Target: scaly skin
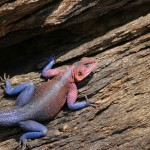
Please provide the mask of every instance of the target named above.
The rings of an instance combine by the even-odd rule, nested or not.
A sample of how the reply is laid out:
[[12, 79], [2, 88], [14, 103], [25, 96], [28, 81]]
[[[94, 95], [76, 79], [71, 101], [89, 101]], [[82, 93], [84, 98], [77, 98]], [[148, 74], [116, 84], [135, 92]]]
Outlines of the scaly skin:
[[16, 105], [12, 108], [5, 109], [0, 111], [0, 126], [19, 126], [28, 132], [21, 136], [20, 141], [24, 146], [27, 146], [27, 139], [34, 139], [39, 138], [46, 135], [47, 131], [46, 127], [39, 123], [38, 122], [49, 120], [55, 117], [59, 112], [66, 102], [69, 108], [73, 110], [77, 110], [91, 105], [93, 102], [89, 100], [84, 101], [80, 102], [76, 102], [77, 96], [77, 88], [75, 83], [81, 81], [93, 71], [96, 66], [96, 60], [93, 58], [83, 58], [78, 62], [74, 63], [71, 67], [66, 70], [68, 71], [57, 69], [51, 69], [54, 63], [54, 58], [50, 57], [48, 65], [44, 68], [42, 72], [42, 76], [47, 78], [54, 77], [53, 79], [46, 82], [35, 88], [33, 82], [25, 83], [14, 88], [11, 88], [11, 85], [9, 81], [6, 81], [5, 91], [8, 95], [12, 95], [19, 94], [18, 99], [17, 97]]

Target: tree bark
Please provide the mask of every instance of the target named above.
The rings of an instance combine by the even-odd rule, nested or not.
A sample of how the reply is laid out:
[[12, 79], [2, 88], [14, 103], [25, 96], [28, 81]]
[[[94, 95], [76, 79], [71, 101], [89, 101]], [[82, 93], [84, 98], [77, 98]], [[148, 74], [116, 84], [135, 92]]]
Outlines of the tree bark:
[[[36, 150], [40, 149], [45, 150], [49, 149], [68, 150], [74, 149], [101, 150], [109, 149], [114, 150], [135, 150], [150, 149], [150, 69], [150, 15], [149, 11], [150, 9], [149, 0], [124, 0], [120, 1], [110, 0], [82, 0], [78, 1], [64, 0], [47, 0], [43, 1], [37, 0], [1, 0], [0, 5], [0, 49], [1, 53], [0, 60], [0, 74], [7, 72], [11, 76], [10, 80], [13, 86], [26, 82], [32, 81], [37, 85], [45, 81], [40, 77], [40, 73], [45, 64], [48, 57], [53, 54], [56, 58], [56, 63], [54, 67], [64, 68], [69, 65], [78, 60], [84, 56], [91, 56], [96, 58], [98, 62], [95, 72], [83, 81], [78, 84], [79, 92], [79, 100], [85, 99], [85, 95], [96, 103], [97, 107], [90, 107], [77, 111], [71, 111], [65, 106], [55, 119], [45, 124], [48, 129], [48, 135], [43, 138], [29, 141], [29, 145], [30, 149]], [[19, 138], [23, 132], [19, 127], [5, 128], [0, 127], [0, 149], [7, 150], [20, 149]], [[12, 97], [4, 96], [3, 89], [0, 89], [0, 108], [10, 107], [14, 105], [16, 97]], [[3, 86], [2, 81], [0, 84]]]

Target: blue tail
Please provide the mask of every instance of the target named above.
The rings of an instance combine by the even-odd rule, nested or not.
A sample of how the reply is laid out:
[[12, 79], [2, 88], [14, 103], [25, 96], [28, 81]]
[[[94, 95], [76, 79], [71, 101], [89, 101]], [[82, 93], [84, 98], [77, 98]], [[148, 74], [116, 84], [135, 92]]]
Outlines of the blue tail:
[[19, 108], [18, 109], [15, 107], [11, 107], [13, 108], [4, 109], [0, 110], [0, 126], [13, 126], [18, 124], [18, 123], [26, 118], [25, 116], [28, 116], [26, 115], [27, 111], [26, 113], [23, 109]]

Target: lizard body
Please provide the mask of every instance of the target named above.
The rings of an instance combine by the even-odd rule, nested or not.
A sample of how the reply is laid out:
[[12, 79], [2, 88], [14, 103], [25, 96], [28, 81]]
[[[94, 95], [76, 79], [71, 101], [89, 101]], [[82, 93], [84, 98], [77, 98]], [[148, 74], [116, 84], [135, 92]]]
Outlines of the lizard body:
[[8, 95], [12, 95], [19, 94], [16, 103], [15, 107], [0, 110], [0, 126], [19, 126], [23, 129], [28, 132], [22, 135], [20, 141], [25, 147], [27, 144], [27, 139], [34, 139], [39, 138], [46, 135], [47, 131], [46, 127], [39, 123], [40, 122], [52, 119], [57, 115], [66, 102], [69, 108], [75, 110], [90, 106], [93, 102], [89, 100], [84, 101], [80, 102], [76, 102], [77, 94], [77, 88], [75, 83], [80, 81], [92, 72], [96, 66], [96, 60], [93, 58], [82, 58], [79, 62], [75, 63], [66, 71], [58, 69], [51, 69], [54, 63], [54, 59], [55, 58], [51, 57], [47, 66], [42, 70], [42, 76], [47, 78], [55, 76], [52, 80], [49, 80], [40, 85], [35, 88], [33, 82], [25, 83], [14, 88], [11, 88], [11, 85], [9, 81], [6, 81], [5, 91]]

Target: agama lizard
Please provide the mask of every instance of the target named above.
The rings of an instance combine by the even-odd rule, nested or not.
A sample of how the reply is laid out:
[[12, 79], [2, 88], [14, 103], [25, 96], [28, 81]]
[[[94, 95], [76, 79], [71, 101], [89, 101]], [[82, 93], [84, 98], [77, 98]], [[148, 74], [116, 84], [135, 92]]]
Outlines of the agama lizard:
[[53, 77], [52, 80], [48, 80], [48, 81], [35, 88], [34, 84], [31, 82], [22, 84], [11, 89], [11, 84], [9, 80], [6, 80], [5, 85], [5, 93], [9, 95], [13, 95], [20, 94], [17, 98], [16, 103], [14, 107], [0, 110], [0, 126], [20, 126], [23, 130], [28, 131], [20, 137], [20, 141], [23, 146], [27, 147], [27, 139], [34, 139], [46, 136], [47, 132], [47, 128], [39, 122], [49, 120], [55, 117], [59, 112], [66, 102], [69, 109], [76, 110], [89, 106], [94, 102], [88, 99], [80, 102], [76, 102], [77, 96], [77, 88], [75, 83], [81, 81], [93, 71], [96, 66], [96, 59], [84, 57], [80, 61], [75, 63], [66, 70], [57, 69], [51, 69], [54, 63], [54, 57], [50, 57], [48, 65], [43, 69], [42, 74], [43, 77], [48, 78]]

